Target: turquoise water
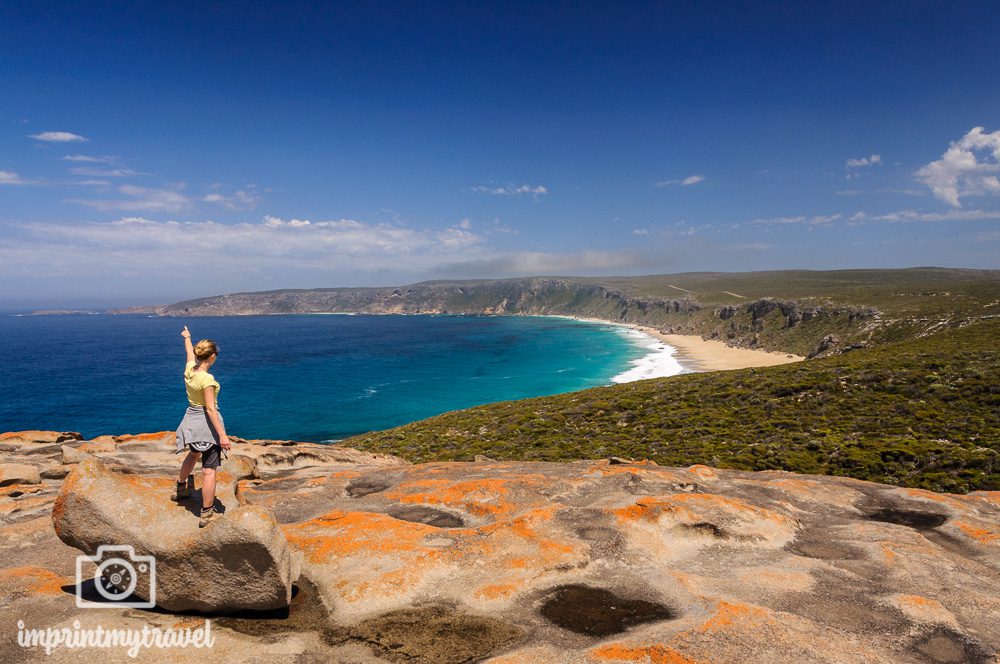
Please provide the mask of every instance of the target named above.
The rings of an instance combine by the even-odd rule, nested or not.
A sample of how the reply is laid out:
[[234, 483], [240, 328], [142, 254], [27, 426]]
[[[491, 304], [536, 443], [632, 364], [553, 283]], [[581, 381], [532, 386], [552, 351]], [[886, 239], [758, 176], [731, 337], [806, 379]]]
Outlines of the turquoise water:
[[0, 333], [7, 357], [0, 367], [4, 398], [0, 404], [0, 431], [35, 429], [78, 431], [88, 437], [175, 429], [187, 404], [181, 375], [185, 361], [180, 328], [188, 324], [195, 340], [206, 337], [216, 340], [221, 351], [212, 372], [220, 382], [219, 405], [229, 432], [241, 437], [325, 441], [395, 426], [445, 412], [490, 402], [553, 394], [608, 384], [633, 361], [650, 352], [613, 326], [549, 317], [309, 315], [178, 318], [94, 315], [36, 316], [0, 316]]

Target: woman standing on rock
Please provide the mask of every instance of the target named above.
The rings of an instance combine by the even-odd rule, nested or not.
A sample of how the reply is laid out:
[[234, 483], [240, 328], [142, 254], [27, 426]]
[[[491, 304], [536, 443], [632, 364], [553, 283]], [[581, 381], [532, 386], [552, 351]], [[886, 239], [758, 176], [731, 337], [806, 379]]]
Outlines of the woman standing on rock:
[[187, 358], [184, 375], [189, 405], [176, 433], [176, 453], [189, 450], [183, 462], [177, 482], [174, 500], [179, 501], [189, 497], [194, 487], [192, 471], [197, 460], [201, 458], [203, 471], [202, 502], [199, 527], [204, 527], [216, 517], [215, 503], [216, 470], [221, 464], [221, 459], [231, 447], [217, 403], [217, 396], [220, 386], [209, 370], [218, 358], [217, 346], [212, 340], [204, 339], [193, 347], [188, 329], [185, 325], [182, 331]]

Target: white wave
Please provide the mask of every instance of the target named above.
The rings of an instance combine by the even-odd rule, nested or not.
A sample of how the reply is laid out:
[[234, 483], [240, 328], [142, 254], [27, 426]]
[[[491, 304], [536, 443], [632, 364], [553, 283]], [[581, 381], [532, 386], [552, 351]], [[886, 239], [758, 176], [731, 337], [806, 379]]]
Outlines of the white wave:
[[619, 383], [676, 375], [689, 372], [674, 356], [677, 349], [646, 333], [630, 328], [620, 326], [616, 328], [638, 346], [646, 350], [647, 354], [630, 362], [630, 368], [612, 377], [612, 382]]

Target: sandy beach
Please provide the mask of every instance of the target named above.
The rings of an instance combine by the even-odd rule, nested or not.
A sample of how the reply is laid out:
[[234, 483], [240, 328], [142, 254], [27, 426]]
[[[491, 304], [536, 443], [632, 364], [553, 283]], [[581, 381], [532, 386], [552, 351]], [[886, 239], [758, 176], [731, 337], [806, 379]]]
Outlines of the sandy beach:
[[731, 347], [720, 341], [703, 339], [696, 335], [663, 334], [654, 328], [632, 326], [652, 336], [677, 349], [677, 358], [684, 367], [700, 371], [726, 370], [779, 365], [804, 360], [804, 357], [788, 353]]
[[655, 328], [627, 323], [617, 323], [601, 319], [572, 316], [564, 316], [578, 320], [599, 323], [619, 325], [633, 329], [659, 340], [676, 349], [675, 358], [684, 369], [692, 371], [711, 371], [763, 367], [802, 361], [804, 357], [788, 353], [731, 347], [720, 341], [706, 340], [696, 335], [666, 334]]

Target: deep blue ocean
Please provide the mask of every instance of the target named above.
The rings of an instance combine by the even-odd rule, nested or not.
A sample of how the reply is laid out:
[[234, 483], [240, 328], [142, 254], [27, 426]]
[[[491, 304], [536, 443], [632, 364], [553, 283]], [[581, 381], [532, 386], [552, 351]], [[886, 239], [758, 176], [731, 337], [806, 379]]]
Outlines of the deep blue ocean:
[[220, 383], [219, 404], [228, 432], [241, 437], [325, 441], [385, 428], [484, 403], [560, 393], [609, 383], [633, 361], [649, 352], [614, 326], [547, 317], [314, 315], [166, 318], [137, 315], [0, 316], [0, 333], [6, 358], [0, 365], [0, 431], [31, 429], [77, 431], [87, 436], [175, 430], [187, 404], [182, 376], [185, 357], [180, 329], [187, 324], [194, 340], [210, 337], [219, 344], [219, 358], [211, 371]]

